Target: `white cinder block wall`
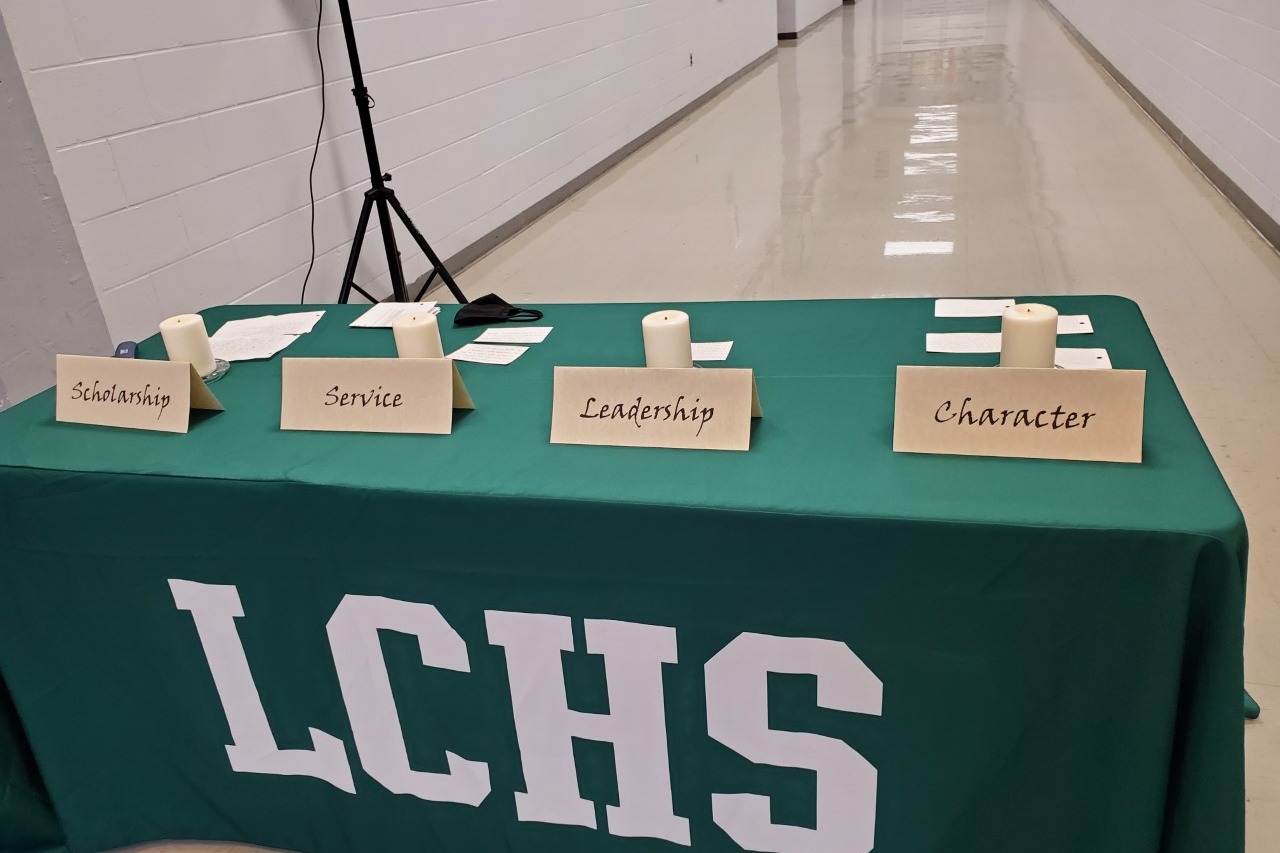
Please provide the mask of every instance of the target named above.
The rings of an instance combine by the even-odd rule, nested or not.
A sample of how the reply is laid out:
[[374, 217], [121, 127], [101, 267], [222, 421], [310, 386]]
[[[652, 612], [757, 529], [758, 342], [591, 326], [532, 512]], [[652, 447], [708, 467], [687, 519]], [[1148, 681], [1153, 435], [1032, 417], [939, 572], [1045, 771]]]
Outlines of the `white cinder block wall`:
[[778, 33], [799, 33], [825, 15], [842, 5], [843, 0], [777, 0]]
[[1192, 141], [1264, 210], [1280, 221], [1280, 3], [1275, 0], [1050, 0], [1070, 22]]
[[[297, 302], [310, 252], [307, 176], [320, 110], [319, 70], [315, 57], [316, 0], [0, 0], [0, 5], [90, 272], [114, 338], [148, 336], [162, 317], [228, 302]], [[383, 168], [394, 175], [393, 187], [438, 254], [447, 258], [527, 209], [776, 46], [776, 0], [351, 0], [367, 84], [377, 103], [374, 116]], [[318, 258], [307, 300], [328, 301], [335, 298], [368, 176], [335, 1], [325, 0], [324, 46], [329, 110], [316, 172]], [[357, 282], [390, 293], [377, 231], [366, 245]], [[398, 236], [410, 280], [426, 271], [425, 260], [403, 231]]]

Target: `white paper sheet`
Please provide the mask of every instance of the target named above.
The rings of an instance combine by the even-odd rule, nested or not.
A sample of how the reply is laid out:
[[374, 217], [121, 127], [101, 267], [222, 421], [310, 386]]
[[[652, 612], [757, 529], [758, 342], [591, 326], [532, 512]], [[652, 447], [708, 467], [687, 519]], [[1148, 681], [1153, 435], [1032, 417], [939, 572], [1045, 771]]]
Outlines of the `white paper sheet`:
[[989, 299], [954, 299], [944, 298], [935, 300], [935, 317], [944, 318], [977, 317], [998, 317], [1002, 316], [1006, 308], [1013, 306], [1016, 302], [1013, 298]]
[[230, 362], [256, 360], [270, 358], [294, 342], [299, 336], [310, 332], [323, 315], [325, 311], [308, 311], [277, 315], [268, 315], [225, 322], [210, 339], [215, 357]]
[[927, 333], [926, 338], [926, 351], [932, 353], [965, 354], [999, 353], [1001, 346], [1001, 335], [998, 331], [989, 333]]
[[723, 341], [721, 342], [697, 342], [692, 344], [693, 362], [702, 362], [723, 361], [727, 359], [733, 346], [734, 341]]
[[251, 337], [269, 335], [299, 335], [311, 332], [315, 325], [323, 315], [324, 311], [311, 311], [277, 315], [272, 315], [228, 321], [221, 326], [215, 336], [224, 340], [234, 337]]
[[528, 350], [528, 346], [509, 346], [472, 343], [464, 346], [446, 357], [456, 360], [475, 363], [505, 365], [510, 364]]
[[[926, 337], [926, 351], [932, 353], [967, 354], [999, 353], [1001, 349], [1001, 334], [997, 332], [984, 332], [980, 333], [928, 333]], [[1060, 316], [1058, 334], [1063, 335], [1092, 333], [1093, 329], [1087, 316]]]
[[416, 303], [399, 303], [395, 302], [381, 303], [374, 306], [350, 324], [351, 328], [390, 328], [395, 319], [401, 316], [417, 313], [439, 313], [436, 301]]
[[210, 340], [214, 356], [229, 362], [254, 360], [270, 358], [296, 341], [299, 336], [289, 335], [231, 336], [225, 338], [215, 334]]
[[1075, 334], [1090, 334], [1094, 332], [1089, 315], [1060, 315], [1058, 319], [1058, 335]]
[[525, 326], [521, 327], [493, 328], [488, 329], [473, 342], [479, 344], [502, 343], [534, 344], [543, 342], [552, 330], [553, 327], [536, 327]]
[[1058, 348], [1055, 352], [1055, 366], [1066, 369], [1113, 369], [1107, 350], [1098, 348]]
[[[952, 318], [1001, 317], [1006, 309], [1016, 304], [1013, 299], [947, 299], [935, 299], [935, 317]], [[1079, 334], [1092, 333], [1093, 329], [1088, 315], [1059, 315], [1059, 334]]]

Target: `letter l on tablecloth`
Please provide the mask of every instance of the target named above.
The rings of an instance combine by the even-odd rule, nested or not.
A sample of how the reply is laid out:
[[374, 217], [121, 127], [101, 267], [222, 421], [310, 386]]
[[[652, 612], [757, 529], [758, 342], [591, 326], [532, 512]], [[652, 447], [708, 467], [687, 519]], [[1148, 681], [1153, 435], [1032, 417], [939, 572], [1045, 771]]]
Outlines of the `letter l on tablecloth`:
[[308, 728], [313, 744], [313, 750], [280, 750], [273, 735], [234, 621], [245, 615], [237, 588], [231, 585], [210, 585], [170, 578], [169, 583], [177, 608], [191, 613], [202, 646], [231, 732], [233, 743], [226, 747], [232, 769], [238, 772], [288, 776], [308, 776], [321, 779], [348, 793], [356, 792], [343, 741], [315, 728]]

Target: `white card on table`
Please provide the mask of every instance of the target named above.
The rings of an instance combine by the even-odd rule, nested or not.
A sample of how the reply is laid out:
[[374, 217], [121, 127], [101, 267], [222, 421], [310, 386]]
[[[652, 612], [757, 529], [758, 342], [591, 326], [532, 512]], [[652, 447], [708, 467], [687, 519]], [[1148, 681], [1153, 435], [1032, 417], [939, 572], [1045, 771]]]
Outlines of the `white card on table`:
[[1141, 462], [1146, 372], [1125, 370], [1098, 371], [977, 367], [899, 366], [897, 373], [893, 450], [899, 452], [1121, 462]]
[[692, 359], [695, 363], [700, 362], [722, 361], [727, 360], [733, 346], [734, 341], [725, 341], [721, 342], [696, 342], [692, 344]]
[[281, 429], [288, 430], [431, 434], [449, 434], [452, 428], [452, 409], [457, 408], [474, 408], [453, 362], [447, 359], [286, 358], [282, 362]]
[[1055, 353], [1055, 366], [1064, 369], [1077, 369], [1110, 370], [1112, 366], [1107, 350], [1102, 348], [1056, 348]]
[[[948, 354], [998, 354], [1001, 350], [1001, 333], [927, 333], [926, 350], [931, 353]], [[1111, 364], [1106, 350], [1097, 348], [1056, 348], [1055, 353], [1055, 364], [1060, 367], [1072, 369], [1111, 369]]]
[[1079, 334], [1090, 334], [1094, 332], [1089, 315], [1059, 315], [1058, 320], [1058, 328], [1057, 330], [1059, 335]]
[[1008, 307], [1012, 307], [1015, 303], [1015, 299], [960, 299], [943, 298], [935, 300], [935, 317], [942, 318], [989, 317], [1000, 317]]
[[535, 327], [526, 326], [522, 327], [489, 328], [473, 342], [478, 344], [501, 343], [530, 344], [542, 343], [551, 332], [553, 327]]
[[932, 353], [957, 354], [972, 354], [999, 353], [1001, 348], [1001, 334], [997, 332], [986, 332], [978, 333], [965, 332], [961, 333], [926, 333], [926, 351]]
[[762, 416], [753, 373], [750, 369], [555, 367], [551, 443], [566, 444], [749, 451], [751, 419]]
[[56, 421], [177, 433], [187, 433], [191, 409], [222, 411], [222, 406], [190, 363], [152, 360], [66, 355], [59, 354], [56, 359], [56, 391], [55, 415]]
[[[974, 354], [997, 353], [1001, 352], [1001, 334], [997, 332], [987, 333], [927, 333], [926, 338], [926, 351], [931, 353], [950, 354]], [[1069, 334], [1060, 331], [1059, 334]]]
[[528, 346], [509, 346], [472, 343], [464, 346], [446, 357], [456, 360], [484, 364], [507, 365], [513, 362], [528, 350]]

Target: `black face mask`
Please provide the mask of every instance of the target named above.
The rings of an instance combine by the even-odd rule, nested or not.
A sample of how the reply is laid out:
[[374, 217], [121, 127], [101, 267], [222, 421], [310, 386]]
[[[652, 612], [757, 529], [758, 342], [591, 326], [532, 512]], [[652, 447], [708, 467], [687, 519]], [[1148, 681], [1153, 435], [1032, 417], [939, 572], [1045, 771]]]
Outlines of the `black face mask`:
[[539, 320], [543, 317], [543, 313], [535, 309], [527, 309], [513, 306], [492, 293], [472, 301], [460, 308], [454, 319], [454, 326], [470, 326], [506, 322], [527, 322]]

